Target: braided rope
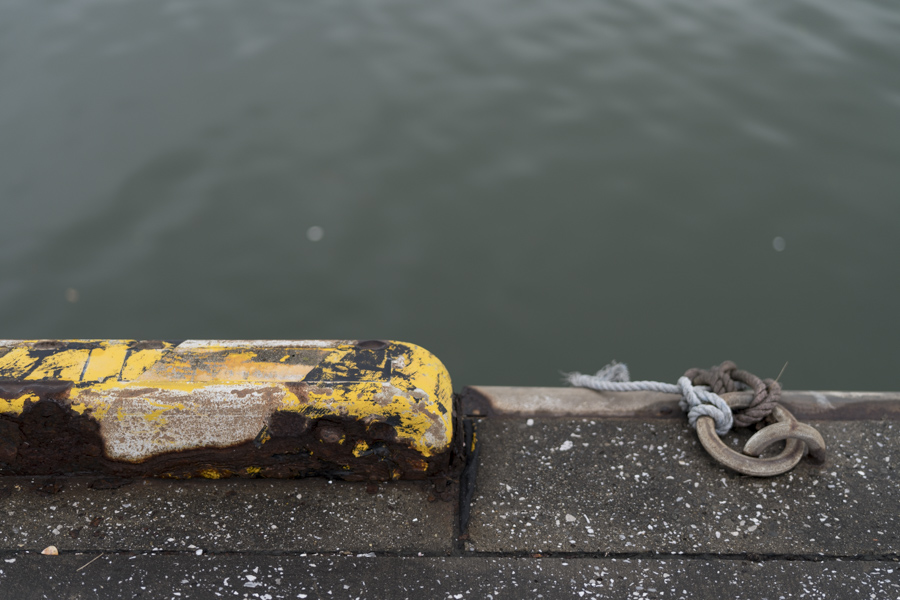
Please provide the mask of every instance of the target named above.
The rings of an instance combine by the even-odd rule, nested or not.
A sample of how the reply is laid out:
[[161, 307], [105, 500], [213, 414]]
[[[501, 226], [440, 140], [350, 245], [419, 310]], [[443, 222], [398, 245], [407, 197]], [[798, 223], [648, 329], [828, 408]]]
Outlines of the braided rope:
[[696, 420], [701, 416], [708, 416], [714, 419], [716, 432], [720, 435], [724, 435], [732, 428], [734, 420], [731, 410], [722, 398], [709, 390], [706, 386], [694, 385], [689, 377], [680, 377], [676, 385], [652, 381], [628, 381], [628, 369], [624, 364], [611, 363], [593, 375], [587, 375], [575, 372], [564, 375], [570, 385], [589, 388], [599, 391], [615, 391], [619, 392], [636, 391], [651, 391], [681, 395], [680, 406], [688, 415], [689, 423], [696, 428]]
[[[715, 422], [716, 432], [720, 435], [727, 433], [733, 426], [746, 427], [766, 418], [773, 410], [781, 395], [781, 387], [778, 382], [770, 379], [763, 380], [749, 372], [740, 369], [731, 361], [727, 361], [708, 370], [694, 368], [687, 371], [675, 385], [651, 381], [631, 381], [628, 369], [625, 364], [613, 362], [605, 366], [594, 375], [587, 375], [576, 372], [564, 374], [569, 385], [603, 391], [651, 391], [681, 395], [680, 406], [688, 415], [689, 423], [696, 428], [696, 420], [701, 416], [710, 416]], [[749, 406], [733, 414], [731, 409], [719, 395], [747, 388], [752, 389], [754, 394]]]
[[740, 427], [747, 427], [767, 417], [773, 410], [776, 403], [780, 401], [781, 393], [781, 387], [779, 383], [770, 379], [763, 380], [751, 373], [738, 369], [735, 363], [731, 361], [725, 361], [721, 365], [712, 367], [708, 370], [696, 369], [690, 369], [684, 374], [696, 385], [707, 385], [716, 395], [735, 391], [744, 386], [753, 390], [753, 398], [748, 406], [734, 414], [734, 425]]

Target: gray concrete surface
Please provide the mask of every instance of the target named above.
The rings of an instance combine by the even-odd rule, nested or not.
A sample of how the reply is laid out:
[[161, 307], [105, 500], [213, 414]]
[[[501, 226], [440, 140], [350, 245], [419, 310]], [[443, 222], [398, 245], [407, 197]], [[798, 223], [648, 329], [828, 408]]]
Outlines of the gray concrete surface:
[[767, 480], [743, 476], [719, 466], [706, 453], [685, 423], [532, 418], [528, 419], [486, 419], [479, 424], [478, 433], [482, 448], [467, 549], [490, 552], [563, 552], [697, 554], [868, 557], [900, 555], [900, 482], [896, 470], [900, 454], [900, 423], [889, 421], [830, 422], [817, 424], [829, 446], [829, 459], [821, 469], [804, 461], [790, 473]]
[[300, 480], [140, 480], [117, 489], [94, 489], [90, 487], [97, 479], [56, 480], [63, 488], [55, 493], [46, 479], [4, 478], [0, 480], [0, 548], [39, 551], [51, 544], [64, 551], [130, 550], [135, 551], [295, 552], [368, 552], [373, 551], [447, 553], [455, 548], [456, 502], [428, 501], [428, 484], [417, 482], [400, 482], [380, 486], [374, 494], [363, 484], [312, 478]]
[[[139, 480], [123, 485], [96, 479], [0, 478], [0, 599], [213, 598], [441, 599], [630, 598], [766, 599], [809, 598], [900, 600], [900, 489], [896, 469], [900, 454], [900, 420], [831, 420], [817, 424], [829, 447], [829, 459], [822, 468], [804, 462], [791, 473], [768, 480], [737, 475], [716, 464], [698, 444], [695, 433], [678, 419], [628, 420], [522, 415], [484, 418], [477, 423], [480, 453], [468, 535], [458, 540], [458, 502], [429, 501], [429, 484], [404, 482], [379, 486], [324, 480]], [[44, 556], [39, 552], [52, 544], [60, 555]]]
[[704, 600], [735, 599], [758, 600], [842, 598], [887, 600], [900, 597], [900, 564], [859, 561], [822, 563], [778, 560], [757, 562], [716, 559], [642, 559], [467, 557], [369, 557], [238, 555], [206, 556], [182, 555], [105, 555], [87, 565], [94, 555], [70, 555], [52, 557], [31, 554], [17, 557], [0, 556], [0, 584], [11, 599], [24, 600], [52, 599], [135, 598], [213, 599], [226, 598], [333, 600], [350, 599], [467, 599], [490, 600], [515, 599], [641, 599]]

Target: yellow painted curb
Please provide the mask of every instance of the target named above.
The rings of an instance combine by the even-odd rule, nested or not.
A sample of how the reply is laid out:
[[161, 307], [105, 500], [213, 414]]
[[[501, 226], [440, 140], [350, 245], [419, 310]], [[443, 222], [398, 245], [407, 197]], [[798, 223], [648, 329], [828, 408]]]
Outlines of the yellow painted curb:
[[35, 474], [68, 472], [219, 477], [234, 475], [283, 477], [321, 473], [351, 479], [422, 478], [446, 469], [453, 437], [453, 399], [450, 378], [442, 363], [428, 351], [409, 343], [376, 341], [252, 341], [196, 340], [179, 342], [118, 340], [71, 340], [67, 341], [0, 341], [0, 474]]

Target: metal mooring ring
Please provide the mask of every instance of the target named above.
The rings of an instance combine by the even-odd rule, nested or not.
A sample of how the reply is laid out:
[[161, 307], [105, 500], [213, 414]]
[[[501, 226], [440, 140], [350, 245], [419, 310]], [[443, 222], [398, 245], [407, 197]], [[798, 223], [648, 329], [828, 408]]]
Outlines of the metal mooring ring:
[[[779, 475], [790, 470], [799, 463], [806, 451], [808, 442], [812, 457], [819, 462], [825, 461], [825, 444], [820, 434], [813, 427], [798, 422], [789, 411], [782, 406], [776, 404], [772, 414], [777, 423], [768, 426], [756, 433], [745, 445], [743, 454], [736, 452], [721, 441], [715, 430], [715, 422], [711, 417], [701, 416], [696, 423], [696, 430], [701, 443], [710, 455], [723, 465], [741, 473], [753, 476], [764, 477]], [[778, 455], [771, 458], [756, 458], [767, 447], [779, 440], [786, 440], [784, 450]], [[744, 395], [723, 393], [722, 397], [731, 408], [742, 408], [750, 399]]]
[[799, 463], [806, 451], [806, 447], [803, 442], [793, 439], [786, 439], [784, 450], [777, 456], [770, 458], [758, 458], [744, 454], [738, 453], [722, 442], [715, 430], [715, 422], [710, 416], [700, 416], [696, 423], [696, 430], [701, 443], [708, 453], [721, 464], [743, 474], [761, 477], [767, 477], [781, 474], [790, 470]]
[[825, 461], [826, 455], [825, 443], [820, 433], [810, 425], [798, 422], [789, 411], [779, 404], [775, 404], [773, 411], [776, 423], [766, 426], [751, 437], [743, 448], [744, 453], [753, 456], [758, 456], [769, 446], [778, 441], [786, 439], [800, 440], [807, 446], [811, 458], [816, 462], [821, 464]]

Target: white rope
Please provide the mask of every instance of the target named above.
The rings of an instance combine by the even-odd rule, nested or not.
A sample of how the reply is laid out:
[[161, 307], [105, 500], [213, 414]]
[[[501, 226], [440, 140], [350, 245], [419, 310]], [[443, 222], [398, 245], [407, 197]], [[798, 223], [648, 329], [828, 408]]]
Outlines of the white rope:
[[715, 422], [715, 430], [720, 435], [725, 435], [733, 426], [733, 416], [731, 410], [722, 398], [709, 390], [707, 386], [694, 386], [687, 377], [679, 378], [677, 385], [651, 381], [629, 381], [629, 371], [625, 364], [613, 362], [603, 368], [594, 375], [587, 375], [576, 372], [565, 374], [566, 379], [571, 386], [584, 387], [600, 391], [614, 391], [618, 392], [637, 391], [651, 391], [681, 395], [680, 406], [688, 415], [689, 423], [696, 428], [696, 420], [701, 416], [710, 416]]

